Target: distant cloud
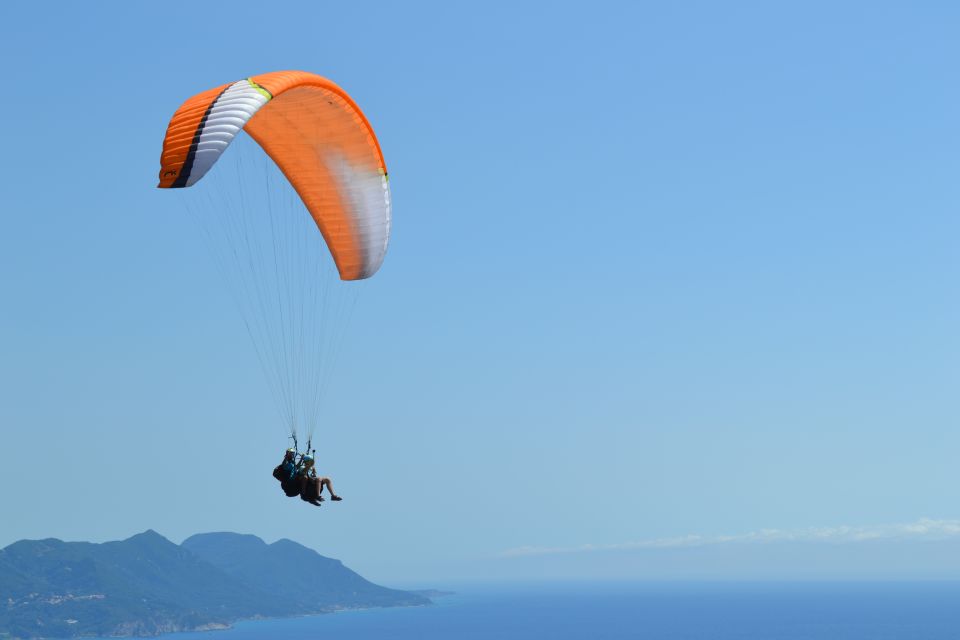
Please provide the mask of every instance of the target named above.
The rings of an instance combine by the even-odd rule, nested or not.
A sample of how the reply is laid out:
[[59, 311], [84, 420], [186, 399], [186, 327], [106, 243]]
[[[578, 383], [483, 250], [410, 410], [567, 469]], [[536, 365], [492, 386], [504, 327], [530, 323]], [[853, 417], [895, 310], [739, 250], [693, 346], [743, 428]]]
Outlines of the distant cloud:
[[807, 542], [842, 543], [852, 543], [875, 540], [941, 540], [960, 536], [960, 520], [938, 520], [924, 518], [912, 523], [864, 526], [813, 527], [793, 530], [777, 529], [765, 529], [741, 534], [714, 536], [690, 535], [642, 540], [614, 544], [598, 545], [590, 544], [568, 547], [548, 547], [526, 546], [505, 550], [495, 555], [506, 558], [543, 555], [587, 553], [592, 552], [652, 549], [685, 548], [738, 543]]

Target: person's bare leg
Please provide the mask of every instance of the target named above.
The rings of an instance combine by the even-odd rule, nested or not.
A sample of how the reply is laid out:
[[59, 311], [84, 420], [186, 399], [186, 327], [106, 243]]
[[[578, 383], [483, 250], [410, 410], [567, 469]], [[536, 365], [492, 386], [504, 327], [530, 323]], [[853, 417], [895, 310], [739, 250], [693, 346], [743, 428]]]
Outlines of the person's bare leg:
[[335, 493], [330, 479], [326, 477], [320, 479], [320, 491], [322, 492], [323, 486], [326, 486], [331, 496], [331, 500], [338, 501], [342, 499]]

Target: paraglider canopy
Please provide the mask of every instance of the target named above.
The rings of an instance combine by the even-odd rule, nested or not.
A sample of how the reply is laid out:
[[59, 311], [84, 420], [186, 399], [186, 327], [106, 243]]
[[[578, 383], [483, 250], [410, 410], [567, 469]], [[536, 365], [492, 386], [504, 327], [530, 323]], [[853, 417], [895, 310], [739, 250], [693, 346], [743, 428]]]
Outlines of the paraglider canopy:
[[242, 128], [266, 151], [293, 186], [323, 235], [343, 281], [370, 278], [381, 266], [389, 240], [391, 213], [388, 174], [375, 133], [356, 103], [338, 85], [320, 76], [302, 71], [281, 71], [254, 76], [202, 92], [187, 100], [175, 113], [166, 132], [161, 159], [159, 188], [180, 188], [192, 186], [211, 169]]
[[186, 191], [209, 173], [202, 185], [188, 191], [180, 201], [199, 224], [238, 307], [286, 428], [295, 441], [298, 431], [310, 438], [320, 418], [323, 396], [332, 379], [341, 344], [361, 286], [336, 282], [368, 279], [378, 271], [386, 253], [391, 227], [391, 201], [386, 167], [374, 130], [358, 106], [342, 88], [322, 76], [299, 71], [278, 71], [220, 85], [189, 98], [175, 112], [167, 128], [162, 150], [159, 188]]

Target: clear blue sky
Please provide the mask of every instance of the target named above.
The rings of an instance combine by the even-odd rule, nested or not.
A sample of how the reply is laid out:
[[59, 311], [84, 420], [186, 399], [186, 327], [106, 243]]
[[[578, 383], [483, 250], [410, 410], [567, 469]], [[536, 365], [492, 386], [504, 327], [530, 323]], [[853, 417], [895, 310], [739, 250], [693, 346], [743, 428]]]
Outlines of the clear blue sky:
[[[844, 525], [863, 527], [959, 518], [960, 224], [960, 85], [956, 80], [960, 10], [955, 3], [811, 2], [501, 4], [417, 3], [200, 3], [195, 6], [119, 3], [5, 3], [0, 10], [4, 78], [0, 282], [0, 546], [26, 536], [108, 541], [151, 527], [176, 541], [198, 531], [233, 530], [302, 541], [374, 578], [393, 582], [491, 576], [533, 577], [529, 566], [502, 552], [523, 547], [570, 549], [690, 535], [717, 536]], [[253, 74], [289, 68], [313, 71], [337, 81], [361, 104], [377, 131], [391, 172], [395, 227], [385, 266], [364, 290], [330, 399], [323, 465], [347, 499], [318, 511], [283, 500], [269, 474], [284, 444], [249, 341], [195, 227], [171, 193], [154, 189], [163, 130], [180, 101], [199, 91]], [[573, 575], [595, 577], [591, 563], [578, 561]]]

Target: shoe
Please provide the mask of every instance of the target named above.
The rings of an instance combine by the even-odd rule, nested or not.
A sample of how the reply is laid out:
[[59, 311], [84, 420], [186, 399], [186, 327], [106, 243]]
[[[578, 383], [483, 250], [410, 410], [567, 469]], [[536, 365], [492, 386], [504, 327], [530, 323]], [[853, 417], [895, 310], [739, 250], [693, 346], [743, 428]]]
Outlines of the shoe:
[[331, 500], [336, 501], [340, 501], [343, 499], [339, 496], [333, 496], [332, 495]]
[[319, 496], [315, 499], [319, 502], [321, 502], [325, 501], [325, 498], [321, 496]]

